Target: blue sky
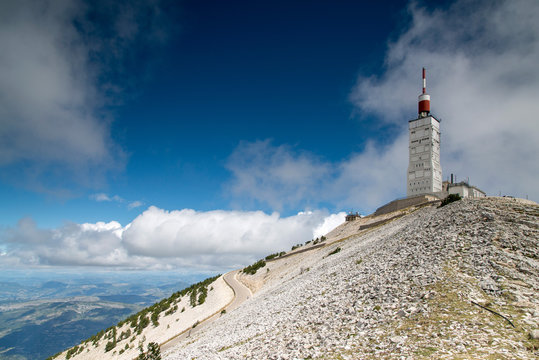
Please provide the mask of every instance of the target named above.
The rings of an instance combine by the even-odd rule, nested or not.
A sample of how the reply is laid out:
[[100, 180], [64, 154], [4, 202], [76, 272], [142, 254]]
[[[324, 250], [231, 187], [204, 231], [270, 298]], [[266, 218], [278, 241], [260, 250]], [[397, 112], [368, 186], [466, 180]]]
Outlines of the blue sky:
[[[19, 207], [7, 206], [10, 224], [25, 216], [31, 216], [42, 226], [59, 226], [63, 220], [79, 221], [118, 220], [131, 221], [137, 212], [115, 203], [95, 204], [89, 199], [93, 193], [103, 193], [170, 209], [189, 208], [204, 210], [230, 207], [232, 200], [223, 185], [231, 178], [226, 166], [227, 159], [241, 141], [272, 140], [275, 145], [286, 144], [331, 161], [339, 160], [362, 148], [367, 139], [383, 137], [376, 125], [366, 122], [362, 123], [352, 114], [353, 104], [347, 99], [360, 71], [367, 73], [379, 72], [388, 36], [398, 30], [398, 25], [407, 15], [404, 0], [365, 6], [353, 1], [336, 4], [329, 2], [272, 2], [271, 6], [257, 2], [184, 1], [173, 4], [156, 4], [162, 12], [151, 29], [141, 28], [119, 58], [96, 64], [101, 73], [94, 86], [98, 91], [111, 82], [122, 89], [111, 95], [100, 93], [110, 104], [90, 110], [104, 112], [111, 122], [106, 134], [118, 149], [110, 149], [114, 167], [95, 183], [87, 184], [62, 171], [51, 175], [46, 169], [36, 184], [5, 179], [1, 194]], [[144, 48], [150, 40], [144, 38], [144, 31], [155, 31], [155, 27], [164, 33], [164, 39], [157, 40], [148, 50]], [[110, 27], [120, 14], [101, 14], [96, 26]], [[108, 43], [107, 30], [91, 41]], [[303, 207], [299, 204], [285, 209], [293, 212]], [[145, 6], [134, 4], [135, 11], [145, 11]], [[28, 165], [22, 161], [14, 165], [21, 168]], [[272, 210], [262, 204], [258, 204], [263, 210]], [[15, 169], [19, 173], [27, 169]]]
[[0, 63], [0, 228], [0, 267], [87, 266], [121, 268], [226, 268], [241, 265], [267, 253], [309, 239], [339, 223], [343, 211], [356, 210], [366, 214], [394, 198], [404, 196], [407, 160], [407, 121], [415, 116], [423, 66], [427, 67], [433, 113], [442, 118], [442, 166], [445, 179], [451, 172], [494, 195], [506, 194], [538, 200], [538, 124], [529, 115], [537, 113], [539, 33], [534, 17], [539, 11], [536, 1], [447, 1], [439, 2], [377, 1], [271, 1], [135, 1], [120, 5], [107, 1], [4, 1], [0, 7]]

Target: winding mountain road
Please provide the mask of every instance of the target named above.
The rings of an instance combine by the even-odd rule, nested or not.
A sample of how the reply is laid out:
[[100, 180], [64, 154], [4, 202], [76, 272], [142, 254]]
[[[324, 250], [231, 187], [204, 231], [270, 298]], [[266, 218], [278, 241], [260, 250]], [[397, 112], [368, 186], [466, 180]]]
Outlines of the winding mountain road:
[[162, 353], [163, 352], [170, 349], [176, 345], [181, 341], [190, 337], [194, 333], [199, 331], [210, 324], [222, 315], [222, 311], [225, 310], [229, 312], [235, 309], [252, 296], [252, 292], [235, 277], [240, 270], [234, 270], [223, 275], [223, 278], [226, 283], [234, 292], [234, 297], [230, 303], [224, 307], [218, 310], [213, 314], [205, 319], [201, 320], [199, 324], [194, 328], [187, 329], [160, 345]]
[[240, 270], [236, 270], [225, 274], [224, 277], [225, 282], [229, 285], [234, 292], [234, 298], [230, 304], [226, 308], [227, 311], [231, 311], [238, 307], [242, 303], [253, 296], [251, 290], [236, 279], [236, 276], [239, 271]]

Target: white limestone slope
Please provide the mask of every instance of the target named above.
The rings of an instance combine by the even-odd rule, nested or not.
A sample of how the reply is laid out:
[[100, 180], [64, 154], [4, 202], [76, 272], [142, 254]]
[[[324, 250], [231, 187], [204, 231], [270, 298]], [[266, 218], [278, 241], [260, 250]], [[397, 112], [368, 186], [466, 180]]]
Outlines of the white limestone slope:
[[[191, 308], [189, 301], [189, 294], [183, 297], [177, 304], [178, 310], [167, 316], [163, 311], [158, 318], [159, 324], [156, 328], [151, 322], [139, 335], [134, 334], [128, 323], [116, 329], [118, 338], [123, 332], [131, 331], [131, 334], [125, 339], [118, 341], [115, 348], [105, 353], [105, 344], [111, 340], [103, 337], [95, 347], [92, 343], [83, 344], [84, 348], [77, 354], [71, 357], [71, 359], [82, 360], [108, 359], [129, 360], [136, 358], [139, 354], [138, 345], [142, 341], [145, 349], [148, 342], [164, 343], [179, 334], [191, 328], [196, 323], [204, 320], [226, 306], [233, 300], [234, 294], [232, 290], [225, 282], [222, 275], [210, 285], [208, 287], [208, 294], [204, 303]], [[66, 359], [67, 350], [55, 358], [56, 359]]]
[[[539, 356], [539, 340], [533, 338], [539, 327], [539, 206], [508, 199], [491, 198], [478, 200], [462, 200], [441, 208], [423, 207], [383, 224], [353, 233], [349, 228], [342, 231], [343, 239], [331, 237], [326, 246], [271, 262], [251, 277], [243, 275], [242, 279], [258, 290], [250, 300], [163, 354], [165, 359], [362, 359], [395, 358], [404, 359], [505, 358], [534, 359]], [[505, 319], [474, 304], [479, 304], [511, 320], [514, 327]]]

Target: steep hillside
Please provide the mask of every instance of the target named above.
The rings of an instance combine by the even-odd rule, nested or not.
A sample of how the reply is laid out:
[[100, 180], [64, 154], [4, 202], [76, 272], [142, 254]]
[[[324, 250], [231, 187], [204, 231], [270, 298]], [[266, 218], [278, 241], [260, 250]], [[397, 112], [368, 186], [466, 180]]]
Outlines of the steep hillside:
[[113, 326], [99, 332], [94, 336], [84, 341], [79, 345], [67, 350], [52, 357], [50, 359], [102, 360], [111, 359], [122, 359], [127, 360], [135, 358], [139, 353], [138, 346], [142, 343], [146, 349], [147, 343], [154, 342], [161, 344], [166, 343], [179, 334], [193, 328], [201, 321], [211, 316], [232, 301], [234, 296], [233, 292], [221, 277], [211, 278], [180, 291], [148, 308], [146, 308]]
[[165, 353], [165, 359], [318, 359], [399, 358], [530, 359], [539, 357], [539, 297], [539, 205], [513, 199], [490, 198], [481, 200], [462, 200], [440, 208], [430, 206], [386, 215], [383, 219], [367, 218], [343, 225], [329, 234], [324, 246], [310, 244], [299, 250], [313, 249], [268, 262], [252, 276], [244, 274], [239, 277], [256, 292], [252, 298]]
[[177, 274], [167, 273], [154, 273], [148, 274], [137, 272], [122, 273], [100, 272], [68, 273], [40, 269], [27, 271], [19, 270], [4, 270], [0, 272], [0, 360], [23, 360], [44, 359], [53, 354], [75, 344], [117, 323], [132, 314], [170, 295], [179, 289], [185, 288], [189, 283], [178, 280]]

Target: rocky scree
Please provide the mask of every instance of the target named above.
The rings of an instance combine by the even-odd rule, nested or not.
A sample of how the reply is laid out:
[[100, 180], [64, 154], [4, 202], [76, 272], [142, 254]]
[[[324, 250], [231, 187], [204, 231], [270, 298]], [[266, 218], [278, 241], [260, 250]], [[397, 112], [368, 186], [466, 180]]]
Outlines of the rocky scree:
[[[164, 359], [370, 359], [387, 358], [410, 359], [432, 358], [445, 359], [463, 358], [536, 359], [539, 355], [539, 341], [534, 336], [539, 328], [539, 245], [539, 206], [526, 204], [513, 199], [489, 198], [478, 200], [461, 200], [441, 208], [427, 207], [327, 247], [315, 250], [283, 275], [281, 282], [265, 286], [250, 300], [234, 311], [228, 313], [209, 327], [165, 354]], [[472, 301], [509, 318], [515, 327], [499, 316], [471, 303]], [[326, 256], [338, 247], [342, 248], [340, 252]]]

